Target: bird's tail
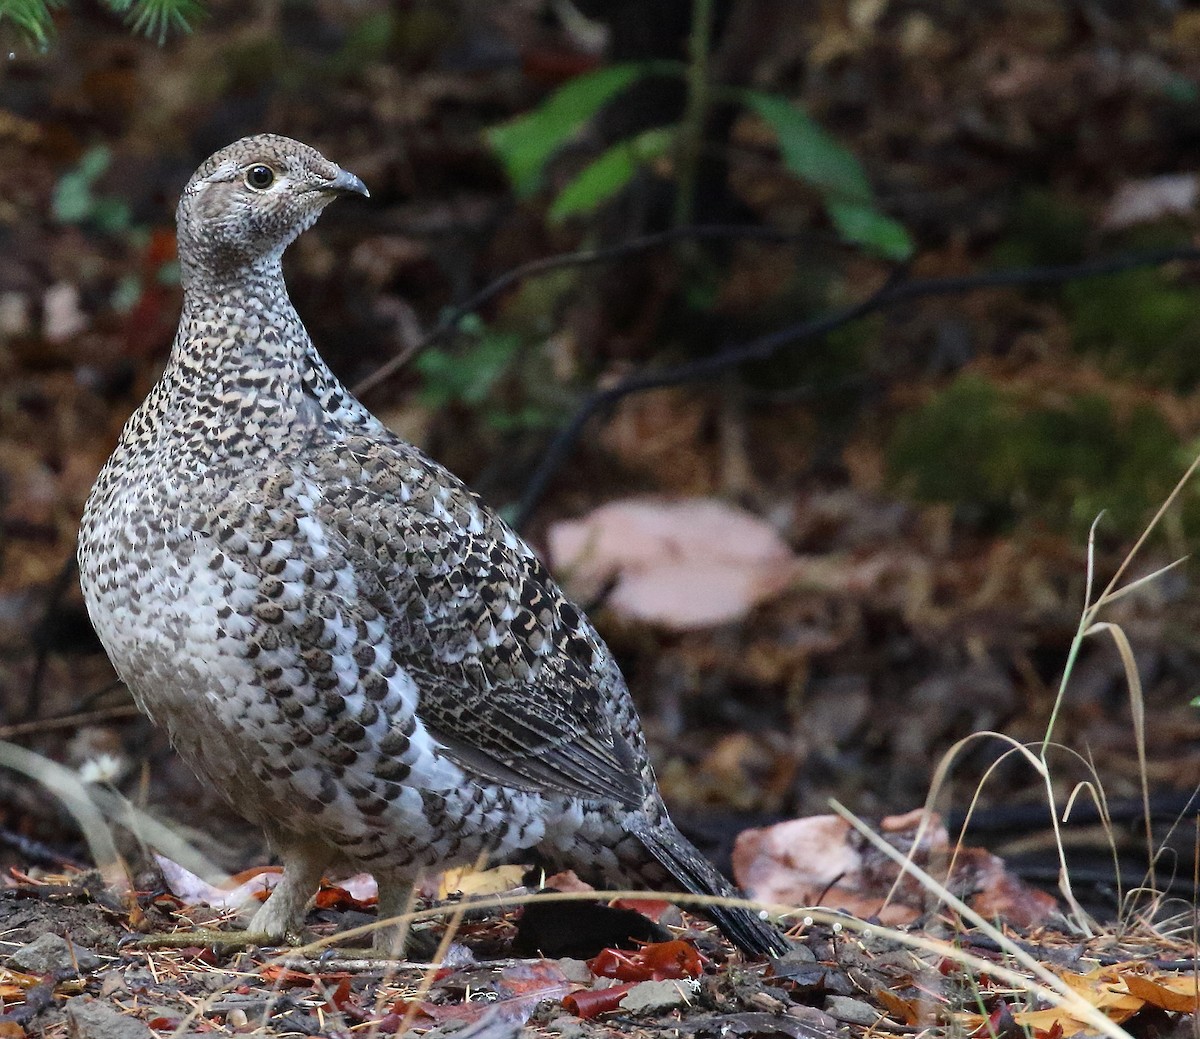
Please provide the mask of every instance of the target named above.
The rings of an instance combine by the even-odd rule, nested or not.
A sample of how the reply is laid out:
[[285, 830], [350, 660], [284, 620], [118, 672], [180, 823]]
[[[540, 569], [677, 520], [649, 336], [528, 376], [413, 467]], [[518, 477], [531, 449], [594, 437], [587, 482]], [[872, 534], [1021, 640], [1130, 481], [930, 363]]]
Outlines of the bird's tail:
[[[669, 820], [661, 817], [652, 821], [644, 816], [634, 816], [626, 820], [625, 826], [645, 847], [657, 862], [674, 877], [682, 889], [695, 894], [740, 898], [739, 893]], [[758, 956], [782, 955], [793, 947], [779, 929], [753, 911], [742, 907], [707, 905], [702, 908], [732, 943], [745, 953]]]

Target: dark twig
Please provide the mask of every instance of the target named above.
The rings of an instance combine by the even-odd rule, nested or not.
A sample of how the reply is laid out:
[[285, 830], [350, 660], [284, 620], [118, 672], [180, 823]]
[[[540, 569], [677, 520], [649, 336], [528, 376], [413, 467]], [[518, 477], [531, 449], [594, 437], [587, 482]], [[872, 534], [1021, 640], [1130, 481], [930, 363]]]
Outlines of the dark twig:
[[753, 225], [699, 225], [679, 227], [629, 240], [615, 245], [554, 255], [522, 264], [506, 272], [462, 303], [445, 311], [433, 328], [424, 336], [404, 349], [354, 386], [353, 391], [356, 396], [364, 396], [405, 366], [415, 355], [446, 336], [468, 315], [478, 310], [494, 298], [527, 278], [550, 271], [573, 266], [588, 266], [617, 260], [685, 240], [748, 239], [781, 243], [819, 239], [835, 246], [839, 244], [836, 239], [815, 234], [809, 231], [793, 232]]
[[54, 868], [68, 867], [80, 870], [88, 869], [87, 864], [64, 853], [36, 839], [5, 828], [0, 828], [0, 845], [16, 850], [23, 862]]
[[25, 735], [38, 734], [53, 730], [68, 729], [143, 716], [135, 705], [127, 704], [106, 709], [26, 722], [17, 723], [0, 727], [0, 740], [11, 740]]
[[1069, 968], [1076, 966], [1081, 959], [1107, 966], [1123, 963], [1136, 962], [1158, 970], [1195, 972], [1200, 962], [1194, 957], [1174, 958], [1139, 957], [1134, 950], [1126, 948], [1113, 953], [1104, 953], [1086, 950], [1081, 945], [1059, 946], [1028, 942], [1008, 936], [1003, 943], [980, 933], [970, 932], [959, 936], [958, 941], [966, 948], [1007, 955], [1013, 946], [1026, 952], [1039, 961]]
[[729, 345], [709, 356], [679, 365], [635, 374], [608, 388], [592, 393], [582, 402], [569, 422], [556, 433], [530, 479], [516, 510], [515, 525], [519, 528], [525, 525], [550, 483], [568, 458], [591, 417], [633, 393], [704, 380], [747, 362], [767, 360], [784, 347], [812, 341], [876, 311], [926, 297], [958, 294], [988, 288], [1046, 285], [1144, 267], [1159, 266], [1170, 262], [1200, 259], [1200, 248], [1189, 246], [1105, 258], [1077, 264], [1021, 268], [960, 277], [914, 280], [891, 280], [873, 295], [858, 303], [782, 329], [745, 343]]

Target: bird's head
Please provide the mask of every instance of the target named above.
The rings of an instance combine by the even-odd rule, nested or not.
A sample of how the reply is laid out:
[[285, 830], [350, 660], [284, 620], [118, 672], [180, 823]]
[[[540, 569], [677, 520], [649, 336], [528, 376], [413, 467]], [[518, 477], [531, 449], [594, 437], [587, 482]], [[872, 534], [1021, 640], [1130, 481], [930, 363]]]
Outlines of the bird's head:
[[197, 169], [186, 185], [177, 210], [179, 253], [185, 281], [194, 274], [209, 278], [237, 277], [278, 265], [284, 249], [317, 219], [324, 208], [338, 195], [350, 193], [370, 195], [362, 181], [301, 142], [275, 134], [261, 134], [244, 138], [216, 152]]

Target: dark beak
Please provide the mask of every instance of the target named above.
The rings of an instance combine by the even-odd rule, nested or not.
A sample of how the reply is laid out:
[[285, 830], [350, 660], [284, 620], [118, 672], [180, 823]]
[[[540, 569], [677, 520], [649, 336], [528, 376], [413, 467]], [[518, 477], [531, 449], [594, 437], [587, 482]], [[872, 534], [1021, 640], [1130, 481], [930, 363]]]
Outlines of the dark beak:
[[369, 198], [369, 191], [361, 179], [355, 175], [347, 171], [339, 169], [337, 175], [326, 186], [326, 190], [342, 193], [355, 193]]

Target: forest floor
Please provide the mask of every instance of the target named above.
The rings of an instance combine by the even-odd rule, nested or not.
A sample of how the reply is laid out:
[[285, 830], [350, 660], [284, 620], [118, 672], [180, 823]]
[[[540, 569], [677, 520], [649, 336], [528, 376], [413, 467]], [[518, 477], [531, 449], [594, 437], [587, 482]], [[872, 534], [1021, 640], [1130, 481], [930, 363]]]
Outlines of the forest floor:
[[[480, 19], [473, 4], [262, 5], [213, 0], [210, 21], [158, 48], [98, 8], [63, 11], [49, 51], [16, 47], [0, 73], [0, 740], [34, 751], [183, 829], [197, 850], [230, 873], [268, 861], [264, 841], [189, 773], [119, 685], [88, 623], [71, 563], [83, 500], [126, 419], [161, 371], [179, 312], [171, 216], [179, 188], [205, 155], [245, 133], [271, 128], [311, 142], [369, 183], [372, 200], [338, 203], [288, 255], [289, 287], [319, 347], [347, 384], [360, 385], [401, 352], [419, 356], [363, 397], [386, 421], [513, 515], [553, 437], [597, 386], [694, 360], [866, 298], [893, 278], [975, 280], [970, 291], [930, 293], [715, 377], [631, 395], [593, 419], [523, 526], [614, 649], [637, 701], [666, 800], [685, 832], [730, 873], [739, 834], [846, 805], [873, 822], [923, 806], [942, 762], [934, 800], [954, 841], [985, 846], [1026, 883], [1060, 897], [1060, 847], [1093, 925], [1007, 920], [1009, 947], [942, 903], [894, 925], [935, 945], [915, 950], [879, 923], [869, 936], [793, 920], [798, 952], [781, 964], [742, 963], [697, 916], [663, 917], [704, 960], [606, 965], [599, 937], [574, 958], [512, 958], [522, 911], [472, 909], [439, 968], [286, 952], [140, 949], [137, 937], [206, 919], [197, 902], [146, 871], [139, 843], [121, 829], [117, 844], [140, 871], [126, 895], [90, 875], [88, 842], [43, 782], [6, 768], [0, 774], [0, 1039], [233, 1034], [361, 1036], [409, 1027], [493, 1038], [524, 1026], [547, 1035], [823, 1036], [882, 1032], [1062, 1036], [1086, 1026], [1002, 973], [1025, 952], [1138, 1036], [1188, 1035], [1196, 1005], [1194, 792], [1200, 784], [1200, 606], [1187, 565], [1162, 574], [1103, 613], [1130, 641], [1126, 657], [1106, 629], [1085, 641], [1059, 698], [1088, 593], [1105, 585], [1200, 444], [1200, 288], [1181, 259], [1107, 279], [990, 284], [997, 270], [1043, 270], [1139, 249], [1192, 248], [1200, 216], [1155, 177], [1199, 168], [1200, 15], [1150, 4], [1116, 18], [1092, 4], [827, 4], [773, 33], [750, 31], [795, 0], [746, 2], [751, 17], [723, 21], [713, 75], [768, 85], [800, 103], [863, 162], [882, 204], [918, 241], [917, 256], [902, 270], [834, 241], [814, 193], [788, 176], [753, 120], [712, 120], [724, 166], [698, 190], [696, 222], [783, 234], [650, 249], [502, 283], [453, 340], [425, 341], [447, 311], [524, 264], [581, 248], [625, 243], [669, 224], [671, 180], [656, 166], [617, 203], [582, 224], [551, 221], [549, 192], [517, 200], [485, 134], [602, 60], [533, 2], [503, 0]], [[649, 601], [616, 569], [589, 583], [556, 553], [611, 503], [722, 505], [675, 584], [660, 574]], [[695, 583], [749, 532], [764, 546], [755, 586], [714, 621]], [[1198, 500], [1190, 488], [1131, 565], [1126, 584], [1190, 553]], [[681, 99], [665, 91], [615, 109], [563, 151], [565, 168], [626, 124]], [[659, 48], [623, 57], [679, 57], [683, 40], [665, 2], [654, 25], [609, 25], [615, 53], [628, 33]], [[309, 918], [315, 935], [366, 922], [371, 911], [336, 894]], [[570, 1010], [605, 984], [595, 967], [631, 988], [593, 1020]], [[6, 959], [52, 933], [81, 949], [45, 948], [40, 970]], [[1157, 900], [1127, 901], [1156, 859]], [[423, 924], [432, 952], [446, 922]], [[564, 909], [559, 932], [584, 926]], [[1088, 528], [1106, 510], [1089, 557]]]
[[[0, 930], [9, 965], [0, 968], [0, 1035], [7, 1038], [140, 1039], [229, 1035], [356, 1037], [408, 1033], [494, 1039], [524, 1035], [591, 1037], [619, 1035], [818, 1039], [885, 1034], [1024, 1035], [1119, 1034], [1119, 1024], [1139, 1036], [1189, 1036], [1197, 992], [1194, 932], [1177, 939], [1131, 931], [1083, 938], [1049, 926], [1022, 937], [964, 926], [944, 910], [904, 933], [881, 926], [847, 927], [834, 916], [798, 922], [793, 953], [765, 962], [744, 961], [696, 918], [673, 912], [671, 934], [658, 943], [627, 943], [626, 952], [598, 944], [592, 957], [511, 957], [537, 901], [513, 914], [481, 903], [458, 914], [449, 933], [444, 921], [424, 920], [411, 935], [410, 944], [431, 954], [432, 962], [386, 960], [321, 939], [370, 922], [362, 911], [340, 909], [333, 898], [313, 914], [304, 938], [319, 945], [296, 949], [228, 948], [193, 930], [196, 924], [217, 926], [219, 914], [195, 910], [181, 916], [178, 899], [143, 894], [123, 905], [95, 875], [22, 880], [0, 893]], [[577, 903], [558, 903], [540, 926], [540, 940], [570, 942], [582, 956], [596, 917], [571, 914]], [[140, 948], [146, 931], [177, 929], [175, 948]]]

